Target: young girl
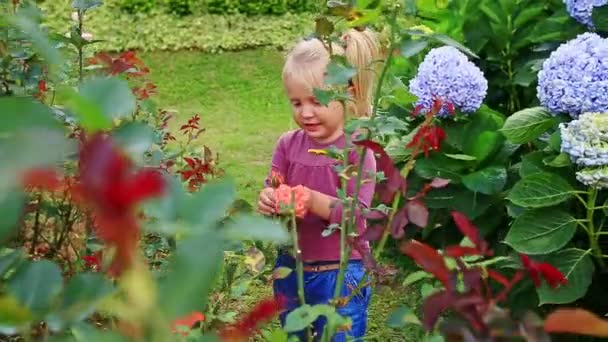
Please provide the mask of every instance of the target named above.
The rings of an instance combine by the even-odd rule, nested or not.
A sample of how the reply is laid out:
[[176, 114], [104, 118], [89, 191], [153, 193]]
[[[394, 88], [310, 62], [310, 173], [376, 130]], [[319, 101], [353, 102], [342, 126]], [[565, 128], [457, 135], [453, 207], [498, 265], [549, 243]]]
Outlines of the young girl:
[[[308, 305], [327, 304], [333, 297], [338, 275], [340, 255], [340, 231], [336, 230], [329, 236], [323, 238], [322, 233], [330, 224], [340, 224], [342, 219], [342, 205], [337, 197], [337, 191], [341, 186], [341, 181], [334, 169], [337, 161], [324, 156], [311, 154], [308, 149], [323, 149], [333, 145], [342, 149], [345, 145], [344, 128], [345, 110], [357, 116], [368, 116], [371, 110], [371, 97], [375, 75], [372, 68], [378, 57], [378, 46], [374, 32], [369, 30], [361, 31], [352, 29], [343, 36], [344, 48], [338, 46], [332, 47], [333, 53], [343, 54], [351, 65], [357, 69], [357, 74], [350, 82], [349, 92], [354, 101], [347, 102], [348, 109], [336, 100], [323, 107], [313, 96], [313, 88], [323, 88], [326, 67], [330, 61], [330, 55], [321, 40], [313, 39], [300, 41], [287, 56], [283, 71], [283, 82], [293, 110], [293, 117], [300, 129], [285, 133], [280, 137], [272, 157], [272, 172], [280, 174], [288, 186], [303, 185], [310, 198], [305, 205], [307, 212], [306, 216], [297, 223], [298, 238], [304, 264], [305, 300]], [[346, 305], [338, 309], [339, 314], [352, 318], [352, 327], [347, 333], [356, 339], [362, 337], [366, 330], [367, 310], [370, 298], [370, 289], [367, 285]], [[287, 311], [280, 316], [282, 325], [288, 313], [299, 306], [297, 291], [297, 272], [293, 271], [287, 278], [273, 281], [274, 296], [288, 298]], [[344, 283], [341, 296], [347, 296], [361, 283], [365, 271], [361, 261], [362, 255], [354, 249], [344, 276]], [[267, 178], [265, 189], [259, 195], [258, 209], [262, 214], [271, 215], [275, 212], [274, 191]], [[366, 182], [361, 186], [358, 196], [359, 208], [369, 207], [374, 193], [374, 182]], [[279, 250], [276, 267], [287, 267], [295, 270], [295, 261], [288, 251]], [[376, 171], [374, 153], [368, 150], [364, 163], [364, 177]], [[322, 336], [325, 318], [321, 318], [312, 325], [316, 340]], [[347, 194], [354, 197], [356, 181], [353, 177], [348, 183]], [[359, 164], [360, 156], [355, 152], [350, 155], [350, 164]], [[346, 341], [345, 331], [334, 336], [333, 341]], [[364, 220], [357, 220], [357, 228], [360, 234], [365, 230]], [[305, 332], [299, 332], [302, 341]], [[369, 244], [362, 247], [369, 250]]]

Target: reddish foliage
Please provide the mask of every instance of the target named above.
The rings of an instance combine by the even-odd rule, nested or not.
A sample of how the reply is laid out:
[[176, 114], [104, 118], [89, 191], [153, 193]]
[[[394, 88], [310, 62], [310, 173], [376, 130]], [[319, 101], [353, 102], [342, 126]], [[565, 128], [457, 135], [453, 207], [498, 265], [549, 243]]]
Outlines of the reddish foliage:
[[100, 251], [93, 254], [83, 256], [82, 259], [84, 262], [84, 266], [94, 271], [98, 271], [101, 267], [102, 255], [101, 251]]
[[184, 327], [191, 328], [197, 323], [205, 320], [204, 314], [200, 312], [193, 312], [183, 317], [181, 317], [173, 321], [171, 325], [172, 332], [181, 334], [182, 336], [186, 336], [189, 334], [185, 331], [180, 331], [179, 327]]
[[128, 77], [138, 77], [143, 76], [149, 73], [149, 69], [145, 65], [142, 60], [137, 57], [134, 51], [126, 51], [115, 57], [107, 53], [103, 52], [99, 53], [89, 60], [89, 64], [96, 65], [102, 65], [104, 72], [110, 75], [117, 75], [126, 73]]
[[572, 308], [560, 308], [548, 315], [544, 323], [544, 331], [551, 333], [565, 333], [601, 337], [608, 338], [608, 320], [602, 319], [595, 314], [584, 309]]
[[564, 276], [558, 269], [551, 265], [545, 262], [537, 262], [530, 259], [530, 257], [524, 254], [520, 254], [521, 261], [524, 268], [528, 273], [532, 279], [536, 287], [541, 287], [541, 277], [544, 278], [548, 285], [553, 288], [557, 288], [560, 284], [565, 285], [567, 284], [567, 280]]
[[286, 307], [287, 302], [285, 298], [281, 297], [276, 298], [270, 298], [260, 301], [251, 311], [241, 318], [235, 323], [221, 330], [219, 334], [222, 341], [227, 342], [243, 342], [248, 341], [249, 337], [258, 332], [258, 329], [264, 324], [268, 323], [280, 314]]
[[54, 169], [48, 168], [35, 168], [25, 171], [22, 175], [21, 183], [23, 187], [31, 189], [33, 188], [37, 188], [54, 191], [61, 187], [61, 181], [60, 176]]
[[285, 183], [284, 176], [278, 171], [274, 169], [272, 169], [269, 178], [269, 183], [270, 187], [277, 189], [276, 188]]
[[428, 157], [429, 151], [433, 150], [435, 151], [439, 151], [441, 146], [441, 142], [446, 139], [446, 135], [444, 130], [440, 127], [429, 125], [421, 126], [412, 139], [412, 141], [405, 147], [409, 148], [413, 148], [415, 152], [422, 150], [424, 151], [425, 157]]
[[370, 140], [364, 140], [360, 141], [355, 141], [353, 144], [367, 148], [374, 152], [378, 156], [377, 161], [377, 170], [383, 172], [387, 180], [377, 185], [376, 192], [381, 200], [383, 202], [387, 204], [391, 202], [396, 194], [404, 194], [406, 191], [406, 182], [399, 170], [395, 166], [392, 160], [381, 145]]
[[445, 253], [447, 255], [455, 258], [469, 255], [481, 255], [490, 256], [493, 254], [485, 240], [481, 239], [478, 229], [472, 224], [465, 215], [453, 210], [452, 215], [454, 221], [461, 232], [473, 243], [475, 247], [455, 246], [450, 246], [446, 248]]
[[184, 161], [187, 163], [185, 168], [176, 172], [182, 175], [182, 180], [188, 182], [189, 191], [195, 191], [199, 189], [201, 185], [207, 182], [207, 177], [216, 175], [217, 173], [215, 168], [216, 162], [212, 157], [211, 152], [205, 145], [204, 150], [204, 155], [203, 159], [194, 157], [183, 157]]
[[144, 86], [142, 87], [137, 87], [133, 88], [133, 92], [137, 99], [142, 100], [147, 99], [153, 95], [157, 94], [156, 88], [157, 89], [156, 85], [150, 82], [146, 82]]
[[407, 255], [411, 258], [422, 268], [426, 271], [434, 275], [443, 285], [447, 289], [453, 289], [452, 283], [450, 280], [450, 272], [446, 265], [442, 256], [433, 248], [425, 244], [415, 240], [410, 240], [401, 245], [401, 252]]
[[110, 138], [99, 133], [86, 141], [80, 150], [79, 171], [79, 182], [78, 193], [85, 202], [90, 205], [94, 215], [99, 238], [116, 248], [116, 255], [111, 269], [117, 274], [130, 265], [139, 235], [136, 212], [137, 205], [142, 201], [162, 194], [165, 187], [165, 181], [159, 171], [155, 169], [147, 169], [133, 170], [133, 165], [113, 144]]

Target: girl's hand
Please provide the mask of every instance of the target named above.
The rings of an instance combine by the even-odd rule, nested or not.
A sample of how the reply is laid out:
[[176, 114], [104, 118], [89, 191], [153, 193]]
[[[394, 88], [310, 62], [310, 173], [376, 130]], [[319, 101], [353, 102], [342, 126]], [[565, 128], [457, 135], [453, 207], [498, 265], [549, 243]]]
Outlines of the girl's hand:
[[261, 214], [270, 216], [276, 213], [275, 206], [276, 208], [275, 200], [274, 189], [269, 187], [264, 189], [260, 193], [258, 203], [258, 210]]

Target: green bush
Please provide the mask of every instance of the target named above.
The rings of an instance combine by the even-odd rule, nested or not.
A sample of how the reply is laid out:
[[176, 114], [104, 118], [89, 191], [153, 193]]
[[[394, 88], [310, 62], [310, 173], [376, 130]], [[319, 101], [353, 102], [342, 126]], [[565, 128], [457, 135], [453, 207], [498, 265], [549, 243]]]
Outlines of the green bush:
[[[132, 15], [122, 12], [118, 6], [103, 6], [98, 8], [95, 16], [91, 16], [85, 25], [84, 31], [92, 33], [95, 39], [100, 38], [102, 42], [91, 45], [91, 49], [111, 51], [138, 50], [144, 51], [167, 50], [172, 51], [186, 49], [207, 52], [231, 51], [251, 48], [266, 47], [282, 49], [295, 42], [299, 38], [311, 32], [314, 28], [313, 13], [297, 15], [287, 13], [282, 16], [264, 16], [247, 18], [242, 14], [224, 15], [207, 15], [180, 17], [160, 11]], [[70, 2], [43, 2], [41, 6], [47, 19], [45, 25], [52, 30], [64, 33], [69, 32], [69, 22], [65, 20], [71, 13]], [[137, 16], [137, 24], [132, 23]]]
[[239, 8], [240, 0], [206, 0], [206, 6], [208, 13], [213, 14], [235, 14], [239, 12]]
[[166, 0], [166, 4], [168, 12], [180, 16], [184, 16], [192, 14], [195, 0]]
[[151, 11], [156, 8], [157, 4], [157, 0], [122, 0], [119, 5], [120, 9], [124, 11], [131, 14], [140, 13], [147, 13]]

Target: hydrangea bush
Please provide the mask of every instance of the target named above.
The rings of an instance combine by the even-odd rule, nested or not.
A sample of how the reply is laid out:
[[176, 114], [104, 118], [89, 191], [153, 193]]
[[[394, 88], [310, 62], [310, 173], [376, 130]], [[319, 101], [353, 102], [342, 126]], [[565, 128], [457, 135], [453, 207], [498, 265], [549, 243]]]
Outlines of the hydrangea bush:
[[487, 93], [488, 83], [480, 69], [468, 60], [467, 56], [453, 46], [443, 46], [430, 51], [419, 66], [417, 75], [409, 82], [410, 92], [418, 97], [417, 105], [421, 108], [420, 113], [425, 114], [429, 112], [435, 99], [440, 99], [442, 106], [437, 115], [442, 118], [454, 114], [455, 109], [465, 113], [470, 113], [479, 109]]
[[608, 110], [608, 40], [596, 34], [587, 32], [582, 34], [558, 47], [543, 64], [538, 76], [538, 84], [537, 89], [539, 102], [555, 114], [568, 114], [575, 118], [583, 112], [599, 112]]
[[594, 24], [592, 20], [593, 9], [596, 7], [600, 7], [604, 6], [608, 4], [608, 0], [564, 0], [568, 12], [574, 19], [590, 28], [594, 28]]

